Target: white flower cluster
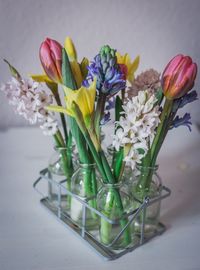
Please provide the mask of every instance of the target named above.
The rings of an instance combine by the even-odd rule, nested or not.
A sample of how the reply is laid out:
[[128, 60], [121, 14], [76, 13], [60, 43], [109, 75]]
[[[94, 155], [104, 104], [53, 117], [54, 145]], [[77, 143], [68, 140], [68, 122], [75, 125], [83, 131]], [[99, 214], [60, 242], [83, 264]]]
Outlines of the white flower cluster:
[[124, 112], [117, 124], [118, 128], [114, 136], [113, 145], [118, 152], [120, 147], [124, 147], [126, 155], [124, 159], [127, 165], [131, 166], [133, 170], [137, 164], [140, 163], [141, 160], [145, 155], [154, 136], [156, 127], [157, 127], [160, 121], [159, 116], [160, 115], [159, 106], [155, 104], [157, 100], [155, 96], [147, 90], [145, 91], [139, 91], [137, 96], [131, 99], [123, 106]]
[[[12, 77], [11, 81], [7, 82], [8, 83], [1, 85], [1, 89], [6, 95], [10, 104], [14, 106], [14, 111], [20, 115], [22, 115], [25, 119], [29, 121], [30, 124], [43, 123], [43, 132], [46, 136], [46, 134], [53, 135], [58, 130], [55, 128], [57, 125], [56, 120], [53, 119], [53, 113], [49, 113], [44, 107], [52, 104], [53, 100], [52, 95], [47, 94], [41, 87], [41, 85], [37, 82], [35, 82], [31, 79], [23, 79], [19, 81]], [[52, 123], [52, 133], [46, 132], [45, 127], [47, 127], [47, 122], [48, 124], [47, 132], [50, 130], [50, 126]]]
[[43, 134], [48, 136], [52, 136], [53, 135], [57, 132], [58, 128], [58, 123], [56, 119], [52, 118], [52, 115], [49, 114], [45, 119], [44, 123], [39, 127], [43, 130]]

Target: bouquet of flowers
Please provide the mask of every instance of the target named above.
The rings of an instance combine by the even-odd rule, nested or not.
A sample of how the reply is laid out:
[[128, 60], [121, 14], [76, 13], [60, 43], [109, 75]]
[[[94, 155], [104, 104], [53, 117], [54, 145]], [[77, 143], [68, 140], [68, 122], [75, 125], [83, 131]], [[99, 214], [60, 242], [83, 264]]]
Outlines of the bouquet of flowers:
[[[103, 46], [91, 62], [85, 57], [79, 62], [74, 44], [68, 36], [63, 47], [56, 41], [48, 38], [41, 44], [39, 55], [45, 73], [40, 75], [31, 75], [29, 79], [24, 79], [16, 69], [7, 61], [12, 76], [12, 80], [0, 87], [6, 94], [10, 104], [14, 106], [15, 112], [21, 115], [32, 124], [39, 123], [44, 134], [53, 136], [56, 148], [60, 154], [59, 167], [67, 180], [67, 189], [89, 204], [92, 208], [97, 210], [106, 218], [100, 217], [93, 211], [87, 211], [86, 228], [91, 231], [98, 228], [99, 232], [99, 241], [105, 245], [111, 245], [118, 235], [112, 249], [124, 249], [134, 244], [135, 235], [140, 235], [141, 215], [131, 225], [126, 214], [138, 209], [138, 203], [148, 197], [152, 198], [159, 195], [161, 191], [161, 183], [156, 183], [157, 157], [168, 131], [183, 125], [191, 131], [191, 118], [189, 112], [179, 117], [178, 110], [197, 99], [197, 92], [193, 88], [197, 72], [197, 66], [189, 56], [177, 55], [168, 63], [161, 76], [156, 70], [150, 69], [135, 77], [135, 73], [138, 67], [140, 59], [138, 55], [133, 61], [128, 53], [122, 55], [114, 49], [107, 45]], [[68, 196], [65, 207], [68, 214], [77, 226], [81, 226], [82, 213], [81, 203]], [[149, 209], [145, 215], [145, 232], [150, 233], [158, 227], [159, 204], [156, 209]], [[112, 144], [106, 150], [103, 144], [104, 137], [102, 133], [103, 126], [112, 124], [114, 128], [112, 138]], [[109, 223], [108, 219], [119, 220], [118, 225]], [[60, 125], [54, 113], [60, 113]], [[49, 90], [48, 93], [45, 84]]]

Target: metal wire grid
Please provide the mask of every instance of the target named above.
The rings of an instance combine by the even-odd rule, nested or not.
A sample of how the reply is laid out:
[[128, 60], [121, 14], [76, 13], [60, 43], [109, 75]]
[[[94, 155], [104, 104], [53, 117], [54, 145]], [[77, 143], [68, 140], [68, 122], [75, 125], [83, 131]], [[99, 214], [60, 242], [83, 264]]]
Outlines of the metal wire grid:
[[[34, 182], [33, 186], [36, 191], [42, 196], [41, 203], [68, 227], [69, 227], [81, 237], [85, 242], [89, 243], [98, 254], [109, 260], [114, 260], [142, 245], [154, 237], [161, 234], [165, 231], [165, 226], [161, 223], [158, 224], [158, 229], [152, 235], [148, 237], [144, 237], [145, 219], [145, 212], [147, 208], [151, 205], [171, 195], [171, 190], [163, 185], [161, 195], [151, 199], [147, 197], [142, 201], [137, 200], [140, 205], [137, 209], [125, 214], [119, 218], [113, 220], [104, 215], [99, 211], [88, 204], [88, 201], [93, 199], [96, 197], [91, 197], [85, 200], [82, 199], [77, 195], [66, 189], [65, 184], [67, 180], [65, 179], [57, 182], [51, 178], [47, 168], [41, 171], [38, 179]], [[92, 234], [86, 229], [86, 213], [87, 209], [93, 212], [111, 224], [118, 224], [122, 218], [128, 218], [128, 222], [116, 236], [111, 243], [107, 245], [103, 244]], [[142, 222], [140, 236], [139, 241], [132, 246], [119, 251], [115, 251], [112, 247], [121, 236], [126, 229], [139, 215], [142, 215]], [[62, 197], [62, 192], [64, 190], [65, 194], [74, 198], [82, 205], [82, 222], [81, 226], [77, 226], [77, 224], [71, 219], [69, 214], [63, 210], [61, 205]], [[49, 189], [53, 186], [58, 188], [57, 197], [56, 202], [52, 203], [52, 202], [48, 196], [44, 196], [44, 193], [38, 189], [38, 184], [42, 181], [47, 181]]]

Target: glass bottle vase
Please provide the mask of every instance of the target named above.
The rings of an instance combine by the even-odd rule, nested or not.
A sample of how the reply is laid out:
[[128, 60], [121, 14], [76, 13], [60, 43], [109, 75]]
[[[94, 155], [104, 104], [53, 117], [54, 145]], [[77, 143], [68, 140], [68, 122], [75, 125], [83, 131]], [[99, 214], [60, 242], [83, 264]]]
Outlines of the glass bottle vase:
[[96, 172], [96, 165], [94, 164], [79, 164], [79, 167], [75, 172], [72, 177], [71, 192], [77, 196], [81, 201], [80, 200], [79, 202], [76, 197], [72, 197], [71, 203], [70, 214], [71, 219], [73, 220], [76, 225], [80, 227], [85, 226], [86, 230], [91, 230], [98, 226], [98, 216], [94, 212], [87, 208], [85, 213], [86, 217], [85, 222], [83, 219], [83, 206], [82, 201], [87, 203], [92, 207], [96, 209], [96, 198], [98, 187], [98, 176]]
[[[150, 201], [161, 196], [162, 190], [162, 183], [161, 179], [157, 173], [158, 166], [150, 167], [139, 166], [137, 169], [137, 173], [138, 175], [134, 177], [133, 186], [132, 184], [133, 195], [135, 199], [142, 202], [148, 197]], [[160, 214], [161, 200], [157, 200], [159, 201], [154, 202], [145, 208], [143, 211], [145, 211], [144, 216], [144, 237], [149, 237], [154, 234], [157, 230], [159, 222]], [[136, 234], [140, 235], [142, 226], [142, 218], [143, 212], [140, 213], [136, 219], [133, 224], [133, 229]], [[135, 202], [136, 206], [134, 207], [139, 207], [141, 204]]]
[[[48, 170], [49, 178], [53, 180], [52, 182], [49, 182], [49, 187], [48, 198], [52, 203], [56, 205], [57, 204], [58, 196], [58, 186], [57, 184], [63, 185], [67, 190], [71, 190], [71, 178], [73, 173], [76, 168], [76, 159], [73, 153], [73, 147], [69, 148], [61, 147], [54, 147], [55, 151], [54, 152], [50, 158], [48, 166]], [[65, 189], [61, 189], [62, 194], [61, 195], [61, 206], [64, 210], [68, 211], [70, 207], [70, 203], [71, 199], [64, 191], [65, 191]]]
[[[121, 236], [119, 237], [120, 232], [124, 229], [127, 224], [129, 220], [128, 215], [125, 217], [123, 216], [129, 213], [133, 210], [133, 198], [130, 187], [129, 187], [126, 182], [122, 181], [120, 183], [112, 184], [103, 184], [102, 187], [98, 193], [97, 198], [97, 208], [103, 215], [109, 219], [109, 221], [102, 217], [100, 221], [99, 236], [99, 241], [103, 244], [110, 247], [115, 250], [123, 249], [130, 246], [134, 245], [135, 241], [134, 233], [131, 230], [131, 224], [129, 224], [123, 232]], [[119, 238], [116, 240], [117, 237]]]

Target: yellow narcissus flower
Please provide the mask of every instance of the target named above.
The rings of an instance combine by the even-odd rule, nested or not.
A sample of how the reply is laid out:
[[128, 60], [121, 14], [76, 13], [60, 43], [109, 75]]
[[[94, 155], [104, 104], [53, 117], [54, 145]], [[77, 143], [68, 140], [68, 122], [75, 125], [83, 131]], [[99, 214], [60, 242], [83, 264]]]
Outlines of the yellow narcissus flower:
[[70, 64], [72, 71], [73, 74], [76, 81], [77, 87], [79, 88], [81, 86], [83, 79], [80, 67], [78, 62], [77, 61], [77, 53], [73, 42], [70, 37], [66, 37], [64, 45], [64, 47], [66, 51], [69, 58]]
[[29, 76], [35, 81], [41, 83], [42, 82], [49, 83], [53, 83], [53, 81], [45, 74], [30, 74]]
[[64, 47], [68, 55], [70, 61], [78, 60], [77, 59], [77, 54], [76, 49], [72, 40], [70, 37], [66, 37], [64, 44]]
[[66, 105], [66, 108], [59, 106], [48, 106], [47, 109], [50, 110], [67, 114], [73, 117], [75, 117], [74, 108], [73, 104], [76, 103], [80, 110], [82, 114], [86, 127], [89, 127], [91, 122], [91, 115], [93, 114], [95, 101], [96, 91], [96, 80], [94, 80], [94, 81], [90, 86], [89, 88], [83, 87], [84, 86], [81, 87], [77, 90], [73, 90], [64, 86], [63, 86], [65, 94], [65, 97], [64, 97]]
[[139, 65], [140, 57], [138, 56], [135, 58], [133, 62], [131, 62], [131, 59], [129, 54], [127, 53], [123, 55], [122, 55], [118, 52], [116, 52], [117, 59], [117, 63], [120, 64], [125, 65], [127, 69], [127, 75], [126, 79], [130, 82], [132, 82], [134, 78], [134, 74], [137, 69]]

